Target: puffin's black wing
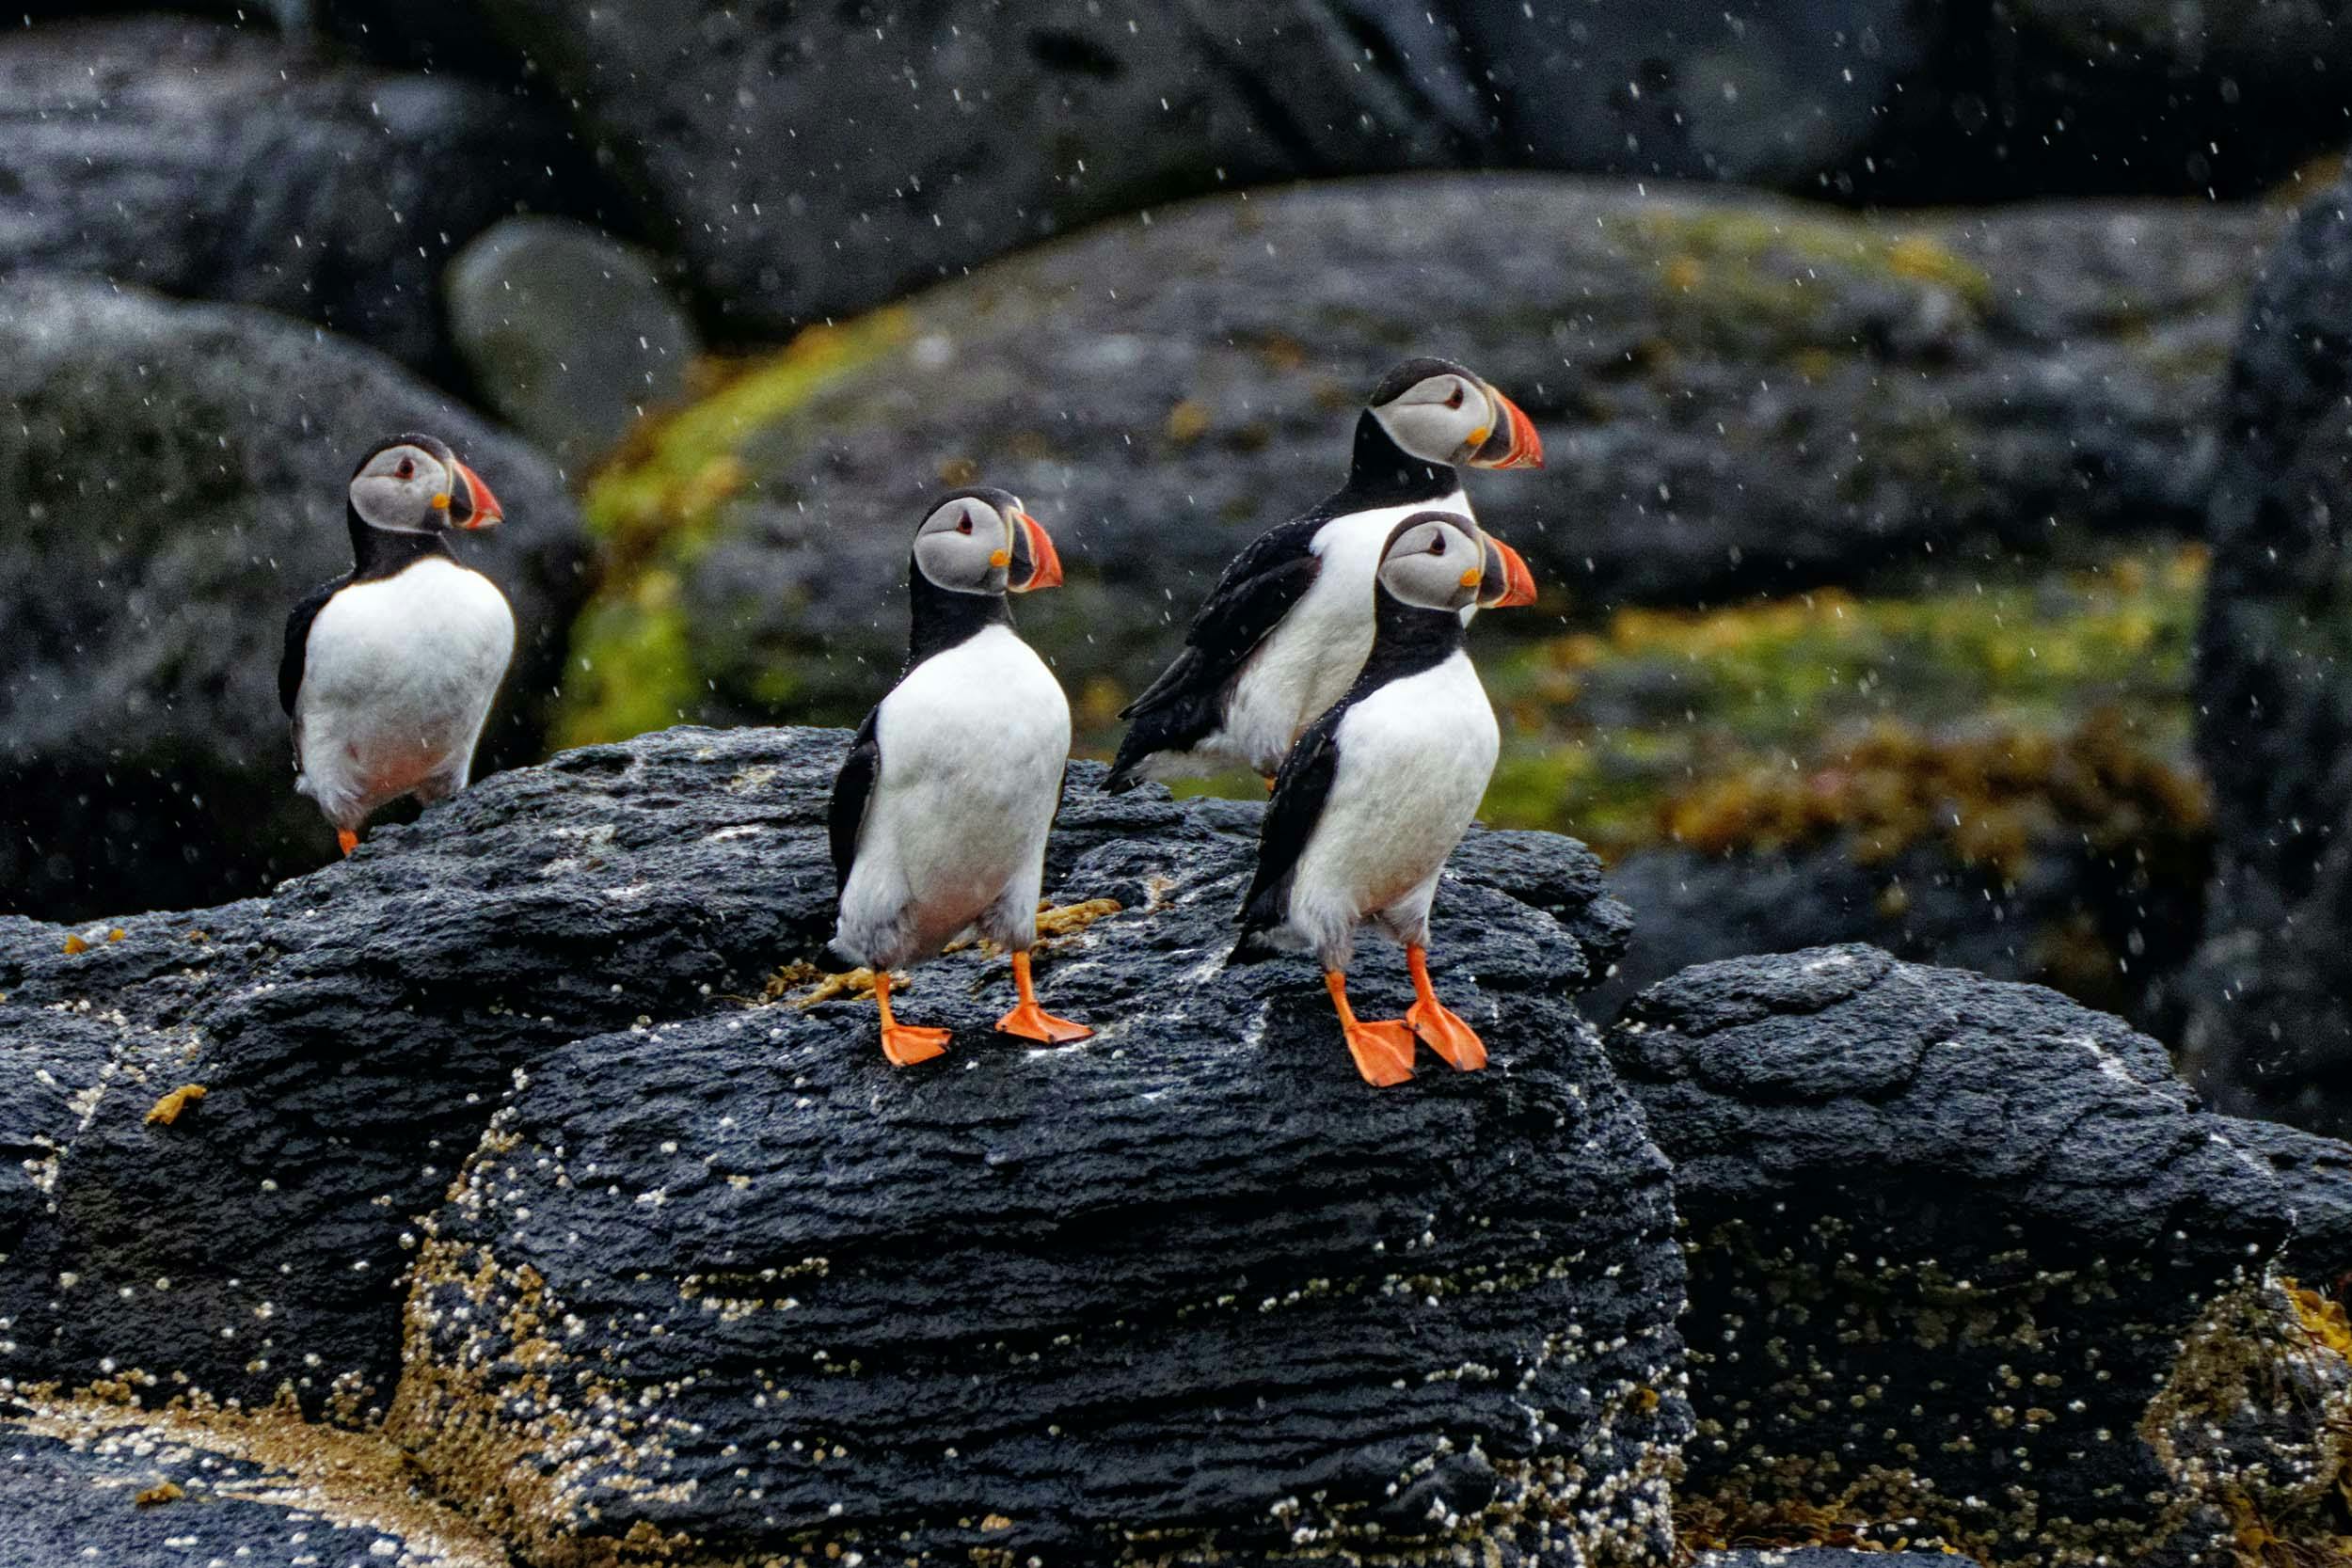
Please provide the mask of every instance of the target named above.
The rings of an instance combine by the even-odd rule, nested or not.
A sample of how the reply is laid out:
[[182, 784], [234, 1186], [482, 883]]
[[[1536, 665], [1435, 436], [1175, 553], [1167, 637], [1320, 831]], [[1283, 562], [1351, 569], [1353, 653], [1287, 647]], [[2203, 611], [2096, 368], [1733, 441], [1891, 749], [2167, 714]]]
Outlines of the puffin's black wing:
[[1120, 714], [1134, 721], [1122, 742], [1105, 787], [1117, 793], [1137, 783], [1134, 770], [1153, 752], [1187, 748], [1216, 726], [1224, 694], [1246, 659], [1307, 592], [1319, 573], [1320, 560], [1310, 547], [1315, 535], [1329, 519], [1319, 513], [1267, 531], [1231, 562], [1187, 628], [1184, 648], [1152, 684]]
[[340, 579], [322, 585], [297, 603], [288, 617], [278, 675], [278, 689], [282, 707], [289, 718], [293, 718], [305, 670], [308, 639], [318, 613], [348, 579]]
[[1263, 820], [1256, 873], [1240, 915], [1245, 947], [1253, 934], [1281, 925], [1286, 918], [1290, 893], [1299, 860], [1319, 821], [1331, 790], [1339, 758], [1338, 729], [1348, 705], [1341, 704], [1325, 713], [1302, 735], [1285, 759]]
[[847, 888], [856, 852], [857, 841], [881, 763], [877, 729], [879, 705], [866, 714], [836, 775], [829, 808], [828, 822], [832, 859], [836, 873], [837, 894]]

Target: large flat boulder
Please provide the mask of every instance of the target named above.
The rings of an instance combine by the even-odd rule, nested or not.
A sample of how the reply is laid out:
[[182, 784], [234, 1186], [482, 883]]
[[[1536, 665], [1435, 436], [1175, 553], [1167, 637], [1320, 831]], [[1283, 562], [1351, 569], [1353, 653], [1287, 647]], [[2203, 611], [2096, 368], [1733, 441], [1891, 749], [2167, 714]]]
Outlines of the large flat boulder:
[[[469, 1393], [514, 1355], [507, 1291], [528, 1266], [566, 1300], [616, 1292], [691, 1306], [608, 1370], [623, 1380], [673, 1351], [711, 1367], [704, 1421], [758, 1422], [759, 1335], [800, 1332], [789, 1313], [740, 1323], [702, 1305], [752, 1291], [762, 1270], [827, 1256], [830, 1275], [793, 1282], [834, 1355], [870, 1355], [875, 1381], [820, 1382], [798, 1396], [838, 1440], [913, 1441], [917, 1419], [988, 1421], [946, 1368], [1004, 1370], [1005, 1453], [1032, 1468], [998, 1492], [1039, 1540], [1089, 1538], [1114, 1523], [1213, 1526], [1240, 1549], [1265, 1529], [1261, 1481], [1327, 1480], [1347, 1538], [1399, 1469], [1457, 1450], [1383, 1528], [1422, 1531], [1441, 1498], [1473, 1533], [1534, 1552], [1551, 1534], [1630, 1553], [1663, 1537], [1662, 1475], [1682, 1419], [1672, 1376], [1678, 1267], [1664, 1173], [1570, 1002], [1621, 949], [1628, 923], [1581, 847], [1541, 834], [1473, 838], [1441, 900], [1440, 982], [1497, 1046], [1498, 1069], [1375, 1097], [1354, 1078], [1310, 964], [1219, 972], [1259, 814], [1253, 806], [1101, 795], [1083, 768], [1063, 809], [1048, 886], [1057, 900], [1123, 905], [1041, 965], [1049, 1005], [1095, 1015], [1104, 1033], [1080, 1051], [1041, 1054], [988, 1037], [1004, 965], [968, 951], [918, 976], [906, 1003], [968, 1030], [942, 1070], [897, 1075], [881, 1060], [868, 1003], [762, 1006], [769, 977], [831, 935], [824, 803], [844, 732], [675, 732], [501, 774], [270, 898], [85, 932], [23, 920], [0, 923], [0, 1060], [57, 1082], [8, 1129], [38, 1167], [0, 1196], [0, 1388], [89, 1388], [148, 1407], [192, 1402], [366, 1426], [389, 1418], [447, 1493], [523, 1541], [604, 1537], [557, 1503], [520, 1521], [510, 1460], [545, 1411]], [[552, 1219], [577, 1192], [596, 1212], [516, 1238], [502, 1187], [445, 1211], [525, 1134], [596, 1145], [612, 1179], [583, 1185], [579, 1164], [525, 1206]], [[709, 1483], [646, 1528], [711, 1535], [770, 1529], [731, 1481], [730, 1435], [679, 1452]], [[980, 1482], [949, 1473], [919, 1498], [869, 1453], [858, 1517], [952, 1520]], [[1129, 1354], [1211, 1365], [1232, 1351], [1225, 1438]], [[1263, 1451], [1243, 1442], [1259, 1396], [1328, 1378]], [[636, 1503], [548, 1447], [548, 1472], [612, 1519]], [[1393, 953], [1364, 963], [1364, 1005], [1396, 1010], [1410, 994]], [[987, 1349], [1000, 1330], [1057, 1365], [1034, 1380]], [[1144, 1451], [1166, 1443], [1194, 1453], [1201, 1481], [1188, 1491]], [[1129, 1497], [1086, 1481], [1094, 1454], [1128, 1454]], [[903, 1289], [928, 1291], [937, 1338], [905, 1336]], [[1407, 1364], [1441, 1377], [1406, 1398], [1390, 1387]], [[1534, 1265], [1589, 1246], [1593, 1272]], [[442, 1355], [477, 1333], [481, 1358], [453, 1367]], [[895, 1412], [923, 1384], [950, 1404]], [[478, 1253], [486, 1271], [466, 1287], [449, 1270]], [[644, 1119], [590, 1132], [605, 1107]], [[598, 1228], [598, 1263], [564, 1242]], [[994, 1284], [953, 1284], [996, 1260]]]
[[1982, 550], [2041, 554], [2083, 532], [2195, 529], [2204, 501], [2212, 413], [2247, 275], [2280, 215], [2205, 205], [2047, 208], [1877, 222], [1775, 200], [1537, 177], [1455, 176], [1330, 184], [1201, 200], [1030, 251], [798, 343], [644, 436], [587, 498], [615, 563], [583, 627], [567, 735], [602, 739], [661, 722], [862, 713], [877, 669], [896, 666], [907, 532], [931, 486], [978, 474], [1021, 493], [1061, 542], [1070, 583], [1022, 615], [1100, 721], [1154, 673], [1226, 561], [1256, 533], [1309, 506], [1341, 481], [1354, 413], [1381, 370], [1407, 352], [1444, 352], [1468, 361], [1526, 404], [1547, 438], [1545, 470], [1471, 479], [1482, 517], [1528, 554], [1553, 610], [1581, 612], [1619, 599], [1677, 600], [1851, 578], [1894, 562], [1969, 572]]
[[561, 120], [534, 100], [464, 76], [404, 73], [347, 63], [300, 41], [190, 18], [136, 17], [12, 26], [0, 34], [0, 271], [79, 271], [178, 294], [267, 307], [329, 327], [445, 380], [459, 373], [436, 281], [451, 256], [471, 237], [518, 207], [587, 212], [596, 203], [596, 178]]
[[[531, 1069], [424, 1233], [409, 1310], [410, 1365], [389, 1425], [444, 1490], [514, 1532], [528, 1561], [817, 1552], [946, 1560], [1104, 1561], [1143, 1551], [1192, 1562], [1476, 1553], [1500, 1562], [1651, 1563], [1669, 1544], [1664, 1481], [1683, 1424], [1673, 1325], [1680, 1277], [1663, 1172], [1568, 995], [1591, 978], [1585, 946], [1550, 915], [1463, 882], [1439, 895], [1438, 976], [1496, 1053], [1484, 1075], [1436, 1065], [1396, 1093], [1354, 1080], [1310, 963], [1221, 971], [1253, 847], [1188, 816], [1184, 832], [1109, 843], [1077, 860], [1050, 896], [1120, 904], [1041, 958], [1046, 1005], [1100, 1029], [1078, 1047], [1041, 1051], [986, 1034], [1006, 992], [1006, 962], [973, 950], [917, 975], [901, 1013], [959, 1030], [946, 1061], [912, 1073], [883, 1064], [866, 1000], [732, 1011], [580, 1040]], [[1371, 1017], [1408, 1000], [1392, 956], [1366, 959], [1359, 988]]]
[[519, 631], [516, 664], [485, 736], [477, 771], [537, 755], [574, 610], [586, 591], [579, 516], [552, 464], [378, 354], [266, 310], [177, 303], [87, 277], [0, 278], [0, 624], [8, 632], [0, 677], [0, 910], [72, 920], [111, 911], [189, 908], [253, 893], [334, 855], [333, 836], [310, 800], [297, 796], [277, 679], [286, 610], [314, 586], [350, 569], [344, 488], [358, 456], [385, 435], [420, 428], [444, 436], [490, 480], [508, 511], [502, 528], [461, 541], [460, 553], [498, 581], [514, 604]]
[[2343, 1346], [2273, 1275], [2298, 1207], [2267, 1161], [2232, 1140], [2234, 1123], [2201, 1109], [2152, 1040], [2047, 990], [1904, 963], [1857, 945], [1698, 966], [1637, 997], [1608, 1038], [1611, 1054], [1676, 1168], [1677, 1205], [1689, 1241], [1693, 1436], [1679, 1500], [1699, 1533], [1726, 1540], [1788, 1538], [1791, 1524], [1947, 1544], [1992, 1565], [2106, 1556], [2115, 1562], [2232, 1562], [2239, 1520], [2295, 1516], [2344, 1467], [2343, 1424], [2352, 1406]]

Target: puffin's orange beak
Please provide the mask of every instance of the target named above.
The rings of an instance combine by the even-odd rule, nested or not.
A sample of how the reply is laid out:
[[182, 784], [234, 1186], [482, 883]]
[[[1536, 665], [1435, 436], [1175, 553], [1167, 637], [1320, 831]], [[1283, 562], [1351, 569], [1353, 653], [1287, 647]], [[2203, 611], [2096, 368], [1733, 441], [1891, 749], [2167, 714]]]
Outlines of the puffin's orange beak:
[[466, 491], [469, 511], [459, 526], [471, 530], [492, 526], [503, 519], [503, 512], [494, 493], [478, 473], [462, 461], [453, 460], [459, 479]]
[[[1049, 535], [1037, 520], [1024, 511], [1016, 510], [1012, 515], [1019, 536], [1016, 542], [1014, 579], [1009, 582], [1009, 592], [1027, 593], [1060, 585], [1063, 580], [1061, 563]], [[1025, 559], [1028, 568], [1025, 578], [1018, 575]]]
[[1500, 391], [1487, 388], [1503, 417], [1486, 441], [1470, 460], [1473, 467], [1499, 469], [1543, 467], [1542, 442], [1531, 420], [1518, 406]]
[[1520, 607], [1534, 603], [1537, 594], [1532, 573], [1518, 551], [1488, 534], [1485, 539], [1486, 559], [1480, 607], [1489, 609]]

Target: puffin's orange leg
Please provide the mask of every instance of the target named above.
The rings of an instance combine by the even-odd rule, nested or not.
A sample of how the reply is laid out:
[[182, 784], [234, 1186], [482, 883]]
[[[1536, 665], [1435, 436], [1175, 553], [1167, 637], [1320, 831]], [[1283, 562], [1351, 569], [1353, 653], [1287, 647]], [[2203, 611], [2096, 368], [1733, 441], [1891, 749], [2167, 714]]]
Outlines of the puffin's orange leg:
[[1413, 1076], [1414, 1035], [1404, 1022], [1393, 1021], [1364, 1022], [1356, 1019], [1346, 996], [1344, 974], [1339, 971], [1326, 972], [1327, 987], [1338, 1013], [1350, 1052], [1361, 1076], [1370, 1084], [1384, 1086], [1405, 1082]]
[[943, 1028], [930, 1028], [898, 1024], [895, 1020], [889, 999], [890, 981], [887, 973], [878, 968], [874, 972], [875, 993], [882, 1022], [882, 1044], [886, 1058], [897, 1066], [910, 1066], [943, 1055], [952, 1032]]
[[1436, 997], [1427, 971], [1425, 949], [1419, 945], [1407, 945], [1407, 964], [1418, 999], [1406, 1014], [1406, 1022], [1423, 1042], [1458, 1070], [1477, 1070], [1486, 1066], [1487, 1056], [1481, 1039], [1466, 1022], [1448, 1008]]
[[347, 857], [355, 851], [360, 841], [358, 832], [347, 830], [339, 830], [337, 835], [339, 846], [343, 856]]
[[1034, 996], [1029, 951], [1014, 952], [1011, 960], [1019, 1004], [995, 1022], [996, 1031], [1048, 1044], [1059, 1044], [1089, 1037], [1094, 1032], [1088, 1026], [1045, 1013]]

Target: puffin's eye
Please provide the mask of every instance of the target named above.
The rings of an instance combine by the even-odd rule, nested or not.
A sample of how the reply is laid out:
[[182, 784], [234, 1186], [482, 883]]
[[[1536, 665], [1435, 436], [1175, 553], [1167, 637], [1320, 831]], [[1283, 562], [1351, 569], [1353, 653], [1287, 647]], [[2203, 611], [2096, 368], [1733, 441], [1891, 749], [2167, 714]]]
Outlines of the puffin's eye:
[[407, 480], [413, 478], [415, 473], [415, 466], [412, 459], [405, 457], [400, 462], [396, 470], [396, 477], [403, 480]]
[[1446, 553], [1446, 543], [1444, 537], [1441, 533], [1433, 537], [1428, 552], [1433, 555], [1440, 556]]
[[1458, 409], [1463, 406], [1465, 396], [1464, 389], [1457, 381], [1446, 401], [1445, 406], [1450, 409]]
[[962, 534], [968, 535], [973, 532], [974, 527], [970, 513], [967, 511], [961, 515], [958, 526], [958, 531]]

